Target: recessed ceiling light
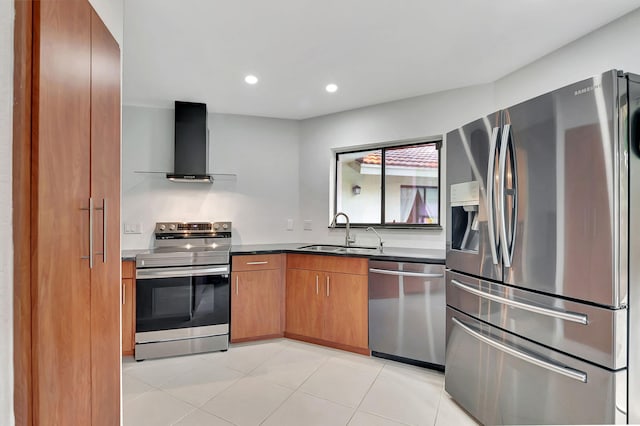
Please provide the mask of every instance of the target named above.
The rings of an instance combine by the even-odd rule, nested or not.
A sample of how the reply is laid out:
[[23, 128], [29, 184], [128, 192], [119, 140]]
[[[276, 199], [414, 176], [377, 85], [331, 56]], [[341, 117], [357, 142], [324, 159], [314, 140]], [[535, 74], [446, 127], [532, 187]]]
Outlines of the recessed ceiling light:
[[326, 89], [327, 92], [332, 93], [336, 92], [338, 90], [338, 86], [336, 84], [330, 83], [332, 84], [328, 84], [325, 89]]
[[244, 80], [245, 80], [246, 83], [252, 85], [256, 84], [258, 82], [258, 78], [256, 76], [252, 75], [247, 75]]

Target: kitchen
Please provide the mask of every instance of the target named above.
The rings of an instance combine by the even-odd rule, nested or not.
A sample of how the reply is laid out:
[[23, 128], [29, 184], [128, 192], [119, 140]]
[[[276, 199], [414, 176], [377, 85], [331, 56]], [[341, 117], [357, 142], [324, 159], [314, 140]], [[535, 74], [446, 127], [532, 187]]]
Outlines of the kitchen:
[[[303, 241], [311, 243], [341, 243], [344, 237], [342, 230], [326, 230], [330, 217], [332, 149], [442, 134], [491, 111], [613, 67], [634, 71], [638, 69], [637, 56], [629, 55], [634, 49], [632, 36], [637, 19], [637, 11], [526, 67], [494, 82], [341, 113], [298, 121], [215, 113], [210, 113], [211, 143], [210, 172], [235, 174], [237, 178], [207, 186], [173, 184], [158, 176], [135, 172], [169, 171], [171, 166], [172, 112], [170, 108], [123, 106], [122, 192], [122, 224], [142, 224], [141, 234], [122, 234], [122, 249], [151, 247], [154, 223], [164, 220], [233, 220], [235, 244], [272, 243]], [[381, 230], [387, 247], [444, 248], [444, 231]], [[373, 246], [378, 242], [373, 234], [355, 230], [357, 244]], [[606, 58], [596, 52], [584, 58], [582, 52], [614, 45], [617, 49]], [[518, 83], [525, 77], [532, 83], [522, 88]], [[293, 219], [293, 231], [287, 231], [288, 219]], [[311, 230], [304, 230], [304, 221], [311, 221]], [[124, 89], [126, 98], [127, 84], [125, 71]], [[123, 48], [125, 68], [127, 48]], [[445, 204], [443, 192], [440, 205]], [[428, 116], [429, 120], [415, 119]], [[446, 229], [446, 218], [441, 224]], [[269, 172], [264, 174], [265, 163]], [[457, 116], [450, 114], [455, 108]]]

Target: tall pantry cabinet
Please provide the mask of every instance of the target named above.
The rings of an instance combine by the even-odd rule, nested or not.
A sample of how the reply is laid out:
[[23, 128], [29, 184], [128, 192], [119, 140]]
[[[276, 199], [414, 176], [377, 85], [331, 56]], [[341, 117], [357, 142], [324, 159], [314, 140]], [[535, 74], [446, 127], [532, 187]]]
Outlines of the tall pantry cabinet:
[[120, 163], [120, 53], [118, 45], [87, 0], [42, 1], [33, 2], [31, 105], [31, 328], [32, 420], [36, 425], [115, 425], [120, 423]]

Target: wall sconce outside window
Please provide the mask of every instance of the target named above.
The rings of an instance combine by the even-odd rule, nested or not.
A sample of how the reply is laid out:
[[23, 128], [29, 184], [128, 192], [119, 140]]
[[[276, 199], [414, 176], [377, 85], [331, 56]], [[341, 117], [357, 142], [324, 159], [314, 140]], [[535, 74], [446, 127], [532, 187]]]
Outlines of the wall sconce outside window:
[[355, 195], [360, 195], [361, 191], [361, 187], [358, 185], [353, 185], [352, 188], [352, 194]]

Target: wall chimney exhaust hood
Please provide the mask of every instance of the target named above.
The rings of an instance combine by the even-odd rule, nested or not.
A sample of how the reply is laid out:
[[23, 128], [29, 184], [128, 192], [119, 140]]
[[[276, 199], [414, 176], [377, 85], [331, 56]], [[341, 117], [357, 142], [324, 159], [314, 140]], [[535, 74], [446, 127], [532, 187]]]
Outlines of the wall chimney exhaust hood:
[[206, 104], [189, 102], [175, 101], [175, 128], [174, 147], [175, 151], [174, 162], [174, 172], [166, 175], [167, 179], [176, 182], [186, 182], [213, 183], [213, 177], [208, 173], [209, 143], [207, 120], [208, 115]]
[[189, 102], [175, 101], [174, 124], [174, 163], [173, 172], [161, 171], [134, 171], [134, 173], [162, 176], [173, 182], [206, 183], [212, 184], [214, 180], [227, 181], [236, 181], [236, 174], [208, 173], [209, 151], [208, 113], [206, 104]]

